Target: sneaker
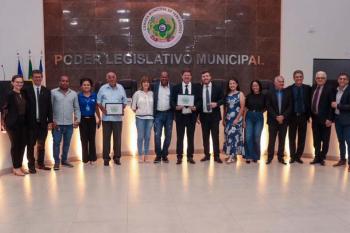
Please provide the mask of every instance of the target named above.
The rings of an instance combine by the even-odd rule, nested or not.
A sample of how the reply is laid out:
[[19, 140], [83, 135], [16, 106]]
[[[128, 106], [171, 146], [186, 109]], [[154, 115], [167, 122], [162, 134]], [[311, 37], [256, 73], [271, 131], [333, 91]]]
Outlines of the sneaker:
[[60, 170], [60, 166], [59, 163], [55, 163], [54, 166], [54, 170]]
[[75, 167], [70, 163], [66, 161], [62, 161], [61, 165], [62, 163], [62, 167], [63, 166], [71, 168]]

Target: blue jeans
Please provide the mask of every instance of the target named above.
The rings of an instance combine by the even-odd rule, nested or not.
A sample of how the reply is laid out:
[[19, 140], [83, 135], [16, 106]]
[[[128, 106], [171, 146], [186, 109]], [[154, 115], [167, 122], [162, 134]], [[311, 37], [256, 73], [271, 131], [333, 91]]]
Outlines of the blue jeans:
[[248, 111], [246, 117], [246, 127], [245, 131], [246, 135], [246, 153], [245, 158], [248, 159], [259, 160], [261, 155], [260, 148], [260, 143], [261, 135], [263, 127], [264, 120], [263, 113], [261, 112], [256, 112]]
[[[154, 135], [155, 151], [157, 158], [167, 158], [168, 154], [168, 150], [171, 141], [173, 124], [174, 114], [172, 111], [165, 111], [163, 112], [157, 111], [155, 115], [154, 122]], [[162, 136], [163, 129], [164, 127], [165, 138], [162, 146], [161, 138]]]
[[53, 142], [53, 156], [55, 161], [55, 165], [60, 163], [60, 147], [62, 138], [63, 136], [63, 146], [62, 157], [61, 155], [62, 162], [66, 162], [68, 157], [68, 155], [71, 139], [73, 132], [73, 126], [71, 125], [58, 125], [57, 128], [52, 130]]
[[136, 117], [137, 138], [137, 142], [138, 152], [139, 156], [146, 155], [148, 155], [149, 151], [149, 146], [151, 130], [153, 125], [153, 119], [141, 119]]
[[[344, 161], [346, 160], [346, 145], [344, 144], [347, 144], [348, 154], [349, 157], [350, 153], [350, 126], [341, 124], [337, 118], [336, 116], [335, 121], [335, 127], [338, 140], [339, 144], [340, 155], [340, 159]], [[349, 162], [350, 165], [350, 159], [348, 162]]]

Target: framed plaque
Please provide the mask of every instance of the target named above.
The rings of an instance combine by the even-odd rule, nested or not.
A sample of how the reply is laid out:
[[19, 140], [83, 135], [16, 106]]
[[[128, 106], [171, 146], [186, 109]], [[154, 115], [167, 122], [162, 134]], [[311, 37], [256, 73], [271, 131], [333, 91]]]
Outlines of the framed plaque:
[[107, 103], [105, 104], [106, 114], [108, 116], [119, 116], [124, 115], [124, 112], [123, 103]]
[[182, 106], [190, 107], [194, 106], [194, 95], [178, 95], [177, 101], [177, 105]]

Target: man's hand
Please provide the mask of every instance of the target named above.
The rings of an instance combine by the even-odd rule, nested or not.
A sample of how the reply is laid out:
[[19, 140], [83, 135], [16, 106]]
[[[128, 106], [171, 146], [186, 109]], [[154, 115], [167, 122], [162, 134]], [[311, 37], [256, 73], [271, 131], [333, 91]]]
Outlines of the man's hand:
[[181, 105], [177, 105], [176, 108], [176, 110], [181, 110], [185, 107]]
[[337, 104], [334, 100], [331, 104], [331, 107], [335, 109], [337, 108]]
[[107, 113], [106, 109], [104, 109], [106, 108], [101, 105], [99, 105], [100, 109], [105, 116]]
[[280, 115], [276, 117], [276, 121], [277, 120], [279, 124], [283, 124], [284, 118], [284, 116], [282, 115]]
[[332, 121], [328, 120], [326, 120], [325, 123], [326, 127], [331, 127], [332, 123]]
[[73, 126], [73, 128], [77, 128], [79, 126], [79, 122], [78, 121], [74, 121]]
[[193, 106], [189, 108], [193, 111], [192, 112], [196, 111], [196, 107], [194, 106]]
[[217, 107], [219, 105], [215, 102], [211, 102], [213, 103], [210, 103], [210, 106], [212, 109]]

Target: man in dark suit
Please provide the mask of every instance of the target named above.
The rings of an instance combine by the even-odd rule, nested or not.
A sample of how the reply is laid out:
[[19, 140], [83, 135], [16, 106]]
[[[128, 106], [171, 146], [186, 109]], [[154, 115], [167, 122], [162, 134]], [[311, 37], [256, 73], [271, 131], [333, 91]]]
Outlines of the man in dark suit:
[[312, 125], [315, 154], [314, 160], [309, 164], [316, 164], [318, 163], [323, 166], [326, 165], [324, 161], [328, 152], [331, 132], [331, 126], [334, 119], [334, 112], [331, 106], [334, 94], [332, 88], [326, 85], [327, 78], [327, 74], [323, 71], [318, 71], [315, 77], [316, 85], [314, 85], [311, 94], [312, 98], [311, 103], [311, 107]]
[[220, 107], [224, 101], [224, 95], [223, 91], [219, 87], [214, 85], [211, 81], [211, 75], [209, 71], [203, 71], [201, 75], [202, 81], [202, 106], [199, 111], [199, 117], [201, 125], [202, 131], [203, 144], [204, 152], [204, 156], [201, 160], [202, 162], [205, 161], [210, 160], [210, 133], [212, 137], [214, 155], [214, 161], [222, 164], [222, 160], [220, 159], [219, 138], [219, 124], [221, 120], [221, 114]]
[[[302, 163], [301, 157], [304, 151], [307, 128], [307, 123], [309, 120], [311, 113], [310, 105], [311, 97], [311, 86], [302, 83], [304, 79], [303, 71], [299, 70], [295, 70], [293, 74], [294, 84], [288, 87], [288, 89], [292, 96], [292, 111], [291, 116], [288, 122], [289, 124], [289, 130], [288, 132], [289, 136], [290, 162], [291, 163], [297, 162]], [[297, 145], [296, 147], [296, 140], [298, 134]]]
[[[195, 84], [191, 82], [192, 78], [192, 74], [190, 70], [187, 69], [182, 71], [182, 83], [175, 86], [172, 91], [171, 98], [171, 102], [172, 106], [175, 110], [175, 116], [177, 136], [177, 143], [176, 147], [177, 159], [177, 164], [181, 164], [183, 156], [183, 143], [185, 130], [186, 128], [187, 142], [187, 161], [192, 164], [196, 164], [193, 159], [194, 147], [194, 136], [195, 128], [198, 112], [201, 107], [201, 89], [200, 85]], [[178, 103], [178, 95], [188, 95], [193, 96], [194, 100], [194, 105], [185, 106], [184, 103]]]
[[[169, 83], [169, 79], [168, 72], [165, 71], [161, 72], [160, 80], [154, 84], [152, 88], [154, 101], [153, 105], [154, 109], [154, 140], [156, 156], [154, 163], [158, 163], [162, 161], [168, 164], [168, 149], [170, 145], [172, 133], [174, 114], [173, 108], [171, 106], [171, 93], [173, 86]], [[161, 140], [163, 129], [165, 134], [163, 146]]]
[[41, 71], [37, 70], [34, 70], [32, 79], [33, 85], [27, 87], [24, 90], [27, 102], [28, 133], [27, 154], [29, 173], [36, 173], [35, 165], [34, 148], [37, 143], [37, 161], [39, 169], [48, 170], [52, 169], [49, 167], [45, 166], [44, 162], [45, 156], [45, 143], [48, 131], [48, 125], [53, 122], [52, 115], [52, 108], [50, 91], [46, 87], [42, 86], [42, 82], [43, 78]]
[[[338, 77], [338, 87], [335, 94], [335, 101], [332, 102], [332, 106], [335, 110], [335, 125], [338, 141], [339, 143], [340, 159], [337, 163], [333, 165], [334, 167], [346, 165], [346, 143], [348, 150], [348, 155], [350, 155], [350, 88], [348, 87], [349, 83], [349, 75], [345, 73], [341, 73]], [[348, 159], [349, 166], [348, 170], [350, 173], [350, 160]]]
[[284, 89], [284, 76], [277, 76], [274, 80], [274, 89], [270, 90], [267, 94], [267, 121], [269, 133], [268, 152], [268, 159], [266, 164], [270, 164], [273, 159], [276, 139], [278, 133], [278, 161], [283, 164], [286, 164], [283, 157], [284, 157], [285, 139], [287, 131], [288, 121], [292, 111], [292, 106], [291, 95], [288, 89]]

